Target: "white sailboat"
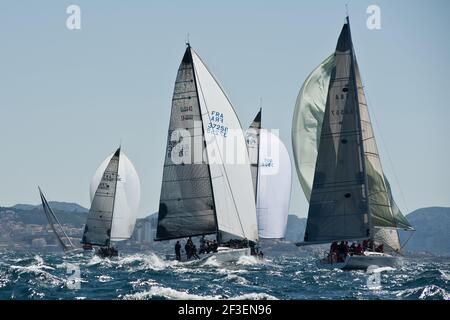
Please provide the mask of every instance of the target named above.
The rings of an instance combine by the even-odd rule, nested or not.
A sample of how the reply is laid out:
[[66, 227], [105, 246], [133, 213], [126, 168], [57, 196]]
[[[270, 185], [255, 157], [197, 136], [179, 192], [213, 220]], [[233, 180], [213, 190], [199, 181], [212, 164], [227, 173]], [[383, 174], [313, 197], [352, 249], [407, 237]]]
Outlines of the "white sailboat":
[[83, 248], [90, 249], [94, 246], [99, 246], [98, 254], [105, 257], [118, 255], [118, 251], [111, 243], [125, 240], [130, 238], [134, 229], [140, 198], [140, 182], [136, 171], [132, 163], [119, 147], [116, 152], [106, 158], [98, 168], [93, 176], [90, 187], [91, 207], [89, 211], [82, 239]]
[[386, 266], [395, 266], [401, 262], [398, 255], [401, 248], [397, 229], [414, 230], [402, 214], [393, 199], [389, 183], [383, 172], [371, 123], [367, 104], [352, 42], [348, 16], [340, 35], [335, 53], [327, 58], [308, 76], [301, 89], [297, 100], [293, 119], [292, 136], [294, 156], [298, 175], [303, 191], [310, 204], [304, 242], [297, 245], [320, 244], [341, 241], [367, 241], [384, 245], [384, 252], [375, 252], [370, 246], [362, 254], [347, 255], [343, 261], [335, 262], [331, 255], [322, 261], [323, 265], [329, 265], [346, 269], [366, 269], [369, 265]]
[[266, 129], [261, 129], [261, 118], [262, 110], [260, 110], [246, 133], [246, 139], [252, 171], [252, 179], [256, 196], [256, 207], [259, 237], [263, 239], [282, 239], [285, 237], [291, 192], [291, 162], [289, 154], [286, 147], [277, 135]]
[[243, 242], [258, 241], [255, 201], [247, 151], [243, 132], [237, 116], [227, 96], [218, 82], [195, 51], [188, 44], [179, 68], [174, 89], [163, 174], [156, 239], [158, 241], [206, 235], [216, 235], [218, 246], [218, 252], [214, 253], [221, 260], [236, 260], [239, 256], [251, 254], [248, 247], [237, 248], [229, 245], [239, 240]]
[[57, 239], [58, 243], [65, 252], [74, 250], [75, 247], [66, 232], [65, 232], [63, 227], [56, 215], [54, 213], [47, 201], [40, 187], [38, 187], [44, 213], [48, 221], [50, 226], [54, 233]]

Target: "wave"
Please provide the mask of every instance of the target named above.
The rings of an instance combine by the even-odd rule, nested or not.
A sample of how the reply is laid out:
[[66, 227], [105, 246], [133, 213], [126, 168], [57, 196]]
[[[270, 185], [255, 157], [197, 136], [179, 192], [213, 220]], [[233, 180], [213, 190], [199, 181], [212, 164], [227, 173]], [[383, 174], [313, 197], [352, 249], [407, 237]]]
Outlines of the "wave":
[[139, 300], [158, 299], [193, 300], [219, 300], [223, 299], [240, 300], [277, 300], [277, 298], [268, 294], [264, 293], [248, 293], [241, 295], [229, 297], [218, 295], [201, 295], [189, 293], [187, 290], [183, 291], [179, 291], [174, 289], [158, 286], [153, 286], [147, 291], [124, 295], [122, 299], [129, 300]]
[[450, 294], [444, 289], [436, 285], [428, 285], [424, 287], [411, 288], [399, 291], [396, 293], [396, 297], [409, 298], [424, 300], [433, 300], [437, 299], [450, 300]]
[[240, 256], [236, 264], [241, 265], [253, 265], [264, 264], [264, 261], [254, 256]]

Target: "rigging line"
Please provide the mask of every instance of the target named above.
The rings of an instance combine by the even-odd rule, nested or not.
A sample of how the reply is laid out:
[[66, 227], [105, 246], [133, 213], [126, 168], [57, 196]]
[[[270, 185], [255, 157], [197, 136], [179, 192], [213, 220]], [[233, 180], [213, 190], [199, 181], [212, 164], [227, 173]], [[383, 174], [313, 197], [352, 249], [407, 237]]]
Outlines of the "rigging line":
[[412, 237], [414, 234], [415, 230], [410, 230], [412, 231], [408, 238], [404, 243], [405, 244], [401, 245], [401, 249], [403, 249]]
[[[217, 141], [216, 135], [213, 135], [220, 158], [222, 162], [223, 171], [225, 174], [226, 179], [228, 187], [229, 187], [233, 202], [236, 212], [241, 229], [242, 233], [243, 233], [244, 237], [246, 236], [242, 223], [239, 213], [239, 211], [236, 205], [236, 202], [234, 198], [234, 194], [233, 192], [229, 181], [227, 172], [224, 167], [223, 158], [222, 154]], [[207, 113], [209, 121], [212, 122], [206, 101], [200, 81], [198, 81], [198, 85], [201, 92], [202, 98], [204, 102], [205, 108], [207, 109]], [[195, 64], [192, 61], [193, 70], [194, 68], [194, 73], [197, 73]], [[213, 76], [212, 78], [217, 82], [217, 81]], [[202, 116], [202, 120], [203, 122], [203, 118]], [[227, 101], [229, 102], [228, 98]], [[198, 77], [195, 78], [198, 79]]]
[[[368, 105], [372, 105], [372, 110], [371, 115], [372, 113], [374, 121], [378, 132], [381, 139], [382, 144], [388, 158], [389, 165], [391, 168], [394, 176], [395, 182], [399, 191], [404, 206], [407, 212], [409, 213], [410, 211], [407, 204], [406, 199], [404, 195], [403, 190], [401, 187], [399, 179], [396, 173], [396, 171], [385, 140], [380, 127], [377, 120], [376, 113], [374, 112], [376, 108], [374, 108], [370, 101], [368, 92], [367, 88], [363, 82], [362, 78], [361, 80], [365, 93], [366, 98], [367, 102]], [[374, 133], [374, 137], [375, 139], [375, 135]]]

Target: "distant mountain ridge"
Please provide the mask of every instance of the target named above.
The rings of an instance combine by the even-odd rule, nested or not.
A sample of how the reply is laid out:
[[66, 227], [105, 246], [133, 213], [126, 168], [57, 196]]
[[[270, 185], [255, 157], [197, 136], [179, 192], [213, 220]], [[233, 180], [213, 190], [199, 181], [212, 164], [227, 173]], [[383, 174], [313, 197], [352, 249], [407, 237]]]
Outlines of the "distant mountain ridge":
[[[49, 204], [53, 210], [58, 210], [63, 211], [74, 212], [87, 213], [89, 210], [76, 203], [63, 202], [53, 201], [48, 201]], [[10, 208], [26, 211], [28, 210], [39, 209], [41, 206], [41, 204], [36, 205], [24, 204], [17, 204]]]

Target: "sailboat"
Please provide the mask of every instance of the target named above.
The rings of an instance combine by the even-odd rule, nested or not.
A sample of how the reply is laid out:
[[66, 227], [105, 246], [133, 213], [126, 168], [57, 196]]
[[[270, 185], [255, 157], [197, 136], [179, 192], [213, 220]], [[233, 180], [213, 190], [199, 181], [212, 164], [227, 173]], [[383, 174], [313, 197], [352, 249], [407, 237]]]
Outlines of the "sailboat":
[[256, 207], [259, 237], [263, 239], [282, 239], [285, 237], [291, 192], [291, 162], [289, 154], [286, 147], [278, 136], [269, 130], [261, 128], [261, 117], [262, 111], [261, 108], [246, 133], [246, 141], [250, 160], [253, 185], [256, 198]]
[[63, 226], [61, 224], [48, 203], [42, 191], [38, 185], [39, 191], [43, 209], [45, 215], [51, 228], [56, 236], [58, 243], [65, 252], [70, 251], [75, 249], [75, 247], [71, 241], [70, 238], [64, 230]]
[[248, 243], [258, 241], [255, 201], [249, 162], [243, 131], [232, 104], [217, 80], [197, 54], [188, 43], [177, 74], [174, 88], [164, 165], [157, 226], [156, 241], [187, 238], [197, 236], [215, 235], [218, 248], [213, 252], [217, 259], [225, 261], [233, 261], [244, 255], [250, 255]]
[[[309, 203], [307, 224], [303, 242], [296, 245], [323, 244], [344, 241], [361, 241], [368, 245], [361, 254], [348, 255], [336, 262], [331, 252], [320, 264], [347, 269], [365, 269], [372, 265], [393, 267], [402, 262], [399, 256], [401, 247], [397, 230], [402, 229], [410, 231], [414, 230], [397, 206], [393, 198], [389, 182], [383, 172], [356, 57], [351, 37], [349, 18], [347, 17], [339, 37], [335, 53], [326, 58], [308, 77], [302, 87], [297, 99], [293, 120], [292, 134], [293, 150], [297, 172], [302, 188]], [[382, 243], [384, 250], [379, 249]]]
[[123, 241], [130, 238], [134, 229], [140, 198], [140, 182], [136, 171], [132, 163], [119, 147], [115, 152], [104, 160], [97, 169], [91, 181], [90, 188], [91, 205], [84, 230], [83, 236], [81, 241], [84, 249], [92, 249], [93, 246], [98, 246], [97, 255], [104, 257], [113, 257], [118, 255], [118, 250], [113, 246], [113, 242]]

